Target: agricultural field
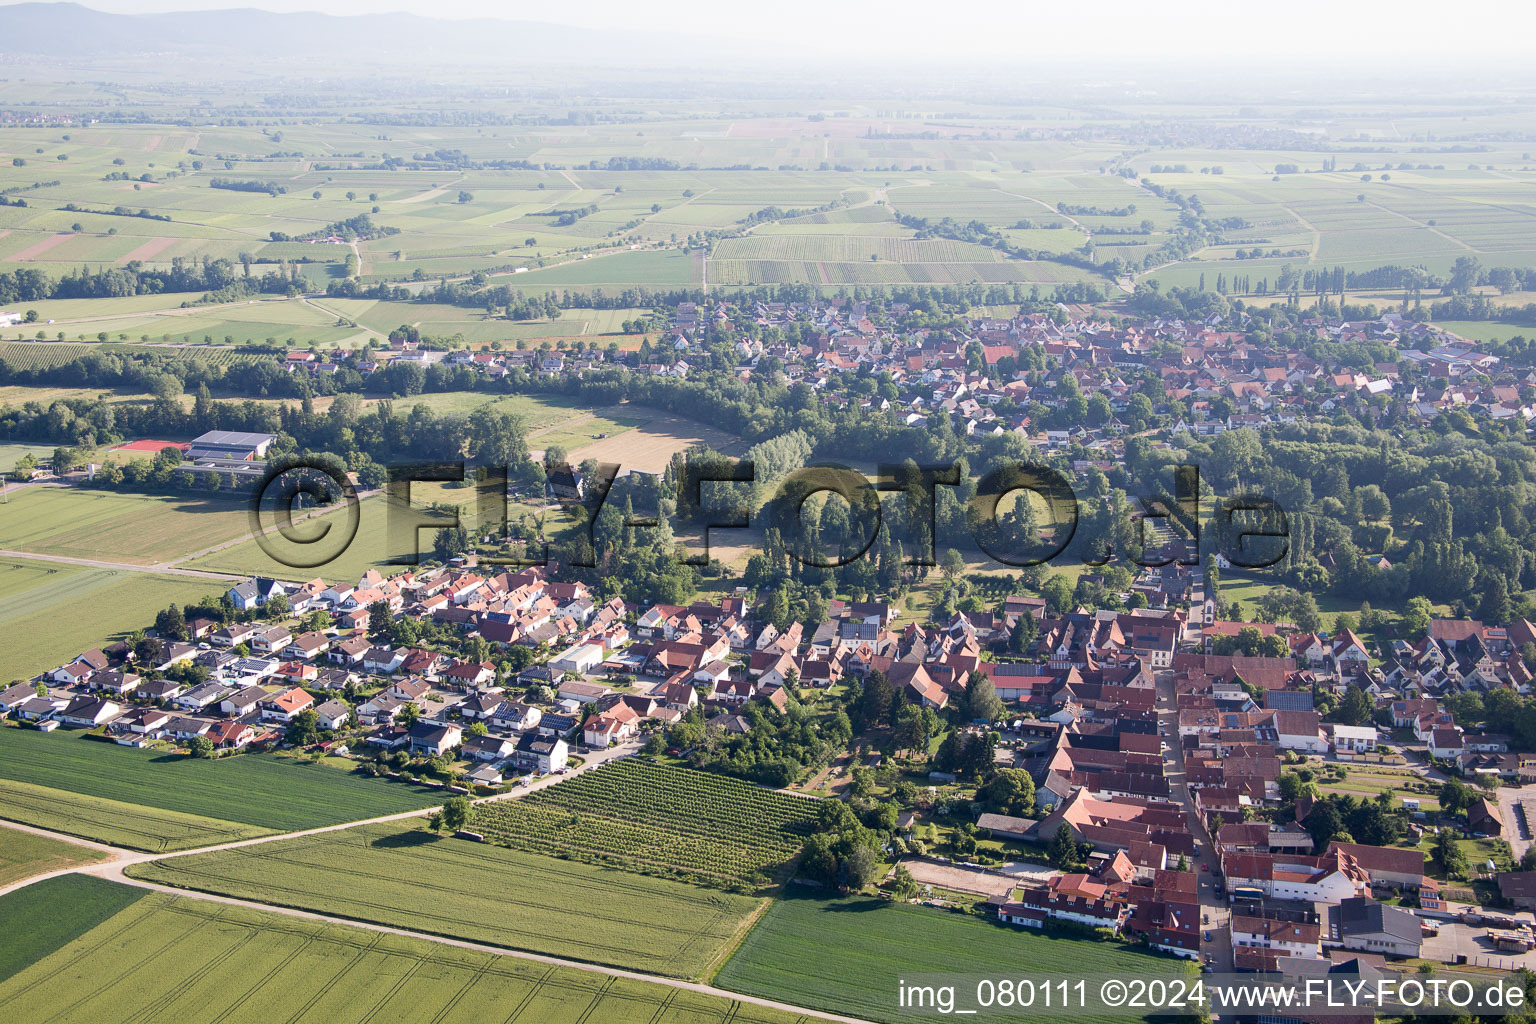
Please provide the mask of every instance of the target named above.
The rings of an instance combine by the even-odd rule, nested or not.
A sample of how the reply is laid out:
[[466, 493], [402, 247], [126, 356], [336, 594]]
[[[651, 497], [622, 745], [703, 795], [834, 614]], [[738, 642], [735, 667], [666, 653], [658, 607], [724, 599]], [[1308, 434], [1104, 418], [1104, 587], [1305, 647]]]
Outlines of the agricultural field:
[[70, 732], [42, 733], [32, 729], [0, 727], [0, 817], [84, 837], [156, 852], [283, 831], [292, 831], [425, 808], [442, 801], [438, 791], [412, 784], [387, 782], [327, 766], [256, 754], [209, 760], [147, 752], [85, 738]]
[[564, 448], [568, 453], [592, 446], [595, 442], [616, 436], [637, 428], [644, 428], [658, 418], [659, 414], [639, 407], [620, 406], [609, 409], [573, 417], [563, 423], [530, 432], [528, 436], [532, 451], [541, 452], [555, 446]]
[[[738, 436], [696, 421], [639, 406], [625, 405], [601, 413], [619, 423], [636, 422], [636, 427], [620, 434], [581, 445], [572, 444], [568, 448], [568, 455], [575, 463], [590, 458], [603, 462], [615, 462], [621, 466], [621, 471], [630, 470], [651, 473], [663, 472], [675, 454], [703, 444], [729, 455], [739, 455], [746, 447]], [[547, 435], [530, 438], [531, 446], [552, 443]], [[642, 425], [637, 422], [644, 416], [651, 416]]]
[[[39, 313], [39, 322], [8, 329], [1, 336], [27, 342], [40, 366], [66, 361], [63, 354], [84, 348], [112, 351], [155, 351], [218, 363], [247, 357], [236, 346], [282, 344], [290, 347], [357, 348], [370, 336], [366, 330], [343, 323], [343, 318], [314, 299], [269, 297], [225, 304], [183, 305], [181, 299], [162, 295], [109, 299], [49, 300], [28, 306]], [[8, 341], [8, 362], [20, 346]], [[24, 360], [13, 365], [28, 366]]]
[[[492, 845], [438, 836], [405, 823], [385, 823], [206, 854], [194, 854], [133, 866], [132, 876], [168, 885], [272, 903], [575, 960], [684, 979], [706, 976], [759, 910], [758, 900], [603, 867], [519, 852]], [[271, 883], [276, 875], [285, 880], [279, 888]]]
[[101, 861], [105, 855], [94, 849], [0, 825], [0, 887], [37, 875]]
[[521, 798], [482, 805], [477, 811], [475, 829], [497, 843], [521, 850], [550, 852], [576, 859], [678, 877], [722, 888], [758, 887], [778, 880], [814, 826], [816, 802], [783, 794], [724, 777], [632, 759], [622, 759]]
[[41, 881], [0, 896], [0, 917], [7, 925], [0, 931], [0, 984], [80, 938], [137, 902], [145, 893], [141, 890], [83, 875], [71, 874]]
[[274, 533], [264, 538], [284, 556], [319, 562], [304, 569], [271, 556], [255, 538], [188, 560], [183, 567], [244, 576], [265, 575], [288, 579], [320, 577], [331, 583], [355, 583], [369, 568], [379, 568], [387, 572], [398, 571], [399, 559], [413, 561], [418, 557], [430, 557], [434, 528], [424, 528], [416, 534], [400, 524], [419, 516], [449, 525], [446, 519], [420, 507], [401, 508], [384, 494], [363, 499], [358, 506], [358, 529], [349, 539], [343, 524], [347, 513], [338, 509], [325, 510], [318, 518], [336, 523], [323, 537], [319, 534], [320, 524], [304, 525], [296, 517], [296, 528], [314, 543], [289, 543]]
[[[0, 209], [0, 267], [62, 270], [250, 256], [256, 274], [289, 262], [316, 291], [341, 275], [352, 246], [266, 240], [273, 230], [299, 235], [364, 212], [398, 233], [358, 242], [360, 278], [413, 287], [482, 272], [523, 292], [788, 280], [826, 286], [982, 280], [1044, 284], [1082, 279], [1072, 266], [1000, 260], [992, 250], [946, 239], [918, 240], [891, 215], [980, 222], [1020, 245], [1057, 252], [1079, 249], [1091, 234], [1100, 256], [1142, 256], [1166, 240], [1178, 210], [1104, 167], [1118, 163], [1165, 186], [1200, 196], [1210, 214], [1244, 221], [1232, 240], [1152, 274], [1166, 285], [1191, 283], [1202, 273], [1275, 278], [1282, 258], [1235, 259], [1246, 243], [1284, 251], [1291, 262], [1353, 267], [1419, 263], [1441, 273], [1458, 254], [1475, 253], [1489, 266], [1531, 263], [1528, 154], [1515, 146], [1491, 146], [1470, 165], [1429, 153], [1372, 117], [1341, 109], [1329, 125], [1329, 138], [1374, 138], [1361, 167], [1324, 172], [1320, 152], [1139, 144], [1129, 157], [1123, 140], [1027, 136], [990, 113], [953, 114], [913, 135], [911, 119], [860, 114], [834, 124], [797, 115], [733, 120], [667, 105], [678, 117], [648, 120], [642, 138], [621, 121], [556, 134], [512, 126], [397, 128], [387, 143], [343, 122], [288, 126], [287, 155], [273, 155], [261, 128], [231, 125], [196, 133], [174, 125], [89, 126], [62, 135], [45, 127], [17, 128], [12, 143], [30, 159], [5, 169], [0, 186], [25, 191], [28, 207]], [[474, 341], [606, 334], [599, 326], [473, 324], [468, 316], [411, 315], [351, 328], [336, 321], [355, 300], [257, 300], [245, 312], [154, 295], [30, 302], [41, 320], [25, 332], [199, 341], [293, 339], [295, 344], [350, 345], [404, 321]], [[458, 150], [477, 160], [514, 158], [571, 169], [381, 170], [323, 162], [341, 151], [375, 162], [393, 147]], [[835, 203], [842, 208], [759, 224], [747, 235], [717, 238], [708, 259], [685, 244], [704, 232], [739, 234], [747, 217], [771, 206], [806, 210]], [[689, 166], [637, 173], [583, 168], [613, 158], [661, 158]], [[278, 196], [212, 188], [221, 174], [280, 183]], [[1495, 116], [1479, 110], [1441, 127], [1477, 132]], [[1132, 216], [1059, 212], [1060, 202], [1072, 209], [1137, 207]], [[169, 221], [107, 215], [114, 205], [171, 217]], [[190, 156], [221, 151], [222, 167], [193, 167]], [[1036, 115], [1065, 123], [1081, 115], [1064, 110]], [[558, 213], [581, 207], [583, 216], [561, 224]], [[75, 90], [106, 101], [105, 86]], [[1126, 122], [1167, 112], [1137, 109]], [[150, 180], [106, 180], [108, 172]], [[1282, 163], [1303, 173], [1275, 174]], [[1419, 115], [1428, 132], [1438, 119]]]
[[160, 497], [83, 488], [31, 487], [12, 495], [0, 509], [0, 549], [22, 552], [150, 566], [171, 562], [201, 550], [250, 533], [249, 502], [241, 497], [195, 496]]
[[1436, 326], [1470, 340], [1483, 343], [1507, 341], [1511, 338], [1517, 336], [1529, 338], [1536, 334], [1536, 327], [1527, 327], [1491, 321], [1435, 321]]
[[7, 779], [0, 779], [0, 818], [116, 846], [159, 853], [261, 837], [273, 833], [272, 829], [202, 815], [146, 806]]
[[211, 365], [224, 365], [257, 357], [253, 354], [235, 348], [196, 343], [192, 339], [177, 339], [168, 343], [127, 344], [118, 342], [82, 342], [0, 341], [0, 357], [9, 367], [19, 370], [46, 369], [64, 365], [94, 353], [132, 355], [152, 353], [188, 361], [198, 360]]
[[[935, 974], [996, 974], [1026, 967], [1031, 977], [1133, 977], [1174, 976], [1188, 965], [1123, 945], [1043, 934], [998, 924], [975, 916], [860, 897], [820, 899], [797, 892], [776, 901], [714, 980], [719, 987], [761, 997], [795, 1002], [820, 1010], [893, 1024], [916, 1020], [939, 1021], [949, 1018], [897, 1009], [897, 980], [919, 971]], [[1135, 1017], [1094, 1015], [1074, 1014], [1074, 1019], [1097, 1021], [1131, 1020]]]
[[155, 613], [172, 603], [185, 605], [222, 592], [229, 585], [223, 580], [61, 564], [15, 557], [0, 558], [0, 678], [24, 678], [54, 667], [86, 650], [120, 638], [153, 622]]
[[[27, 925], [17, 930], [18, 942], [44, 952], [0, 984], [0, 999], [18, 1020], [119, 1020], [128, 1006], [146, 1024], [215, 1019], [226, 1024], [263, 1024], [277, 1019], [300, 1024], [363, 1024], [380, 1021], [432, 1020], [444, 1024], [466, 1024], [515, 1019], [565, 1024], [795, 1024], [801, 1016], [663, 985], [436, 944], [421, 939], [287, 917], [100, 882], [132, 901], [112, 915], [98, 904], [95, 925], [72, 935], [63, 930], [46, 935], [45, 914], [13, 918]], [[38, 892], [40, 898], [79, 898], [75, 889]], [[24, 891], [0, 899], [0, 913], [8, 913]]]

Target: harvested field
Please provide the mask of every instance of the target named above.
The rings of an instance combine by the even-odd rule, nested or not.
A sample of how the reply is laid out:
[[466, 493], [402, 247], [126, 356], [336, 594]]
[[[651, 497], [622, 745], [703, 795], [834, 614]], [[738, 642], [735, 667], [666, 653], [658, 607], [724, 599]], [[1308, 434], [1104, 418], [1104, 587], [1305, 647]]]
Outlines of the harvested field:
[[654, 418], [619, 435], [602, 439], [570, 452], [573, 460], [595, 459], [619, 464], [622, 471], [663, 472], [674, 454], [703, 443], [728, 455], [740, 455], [746, 446], [738, 436], [692, 420], [645, 408], [626, 405], [601, 411], [600, 415], [618, 418], [637, 417], [654, 411]]

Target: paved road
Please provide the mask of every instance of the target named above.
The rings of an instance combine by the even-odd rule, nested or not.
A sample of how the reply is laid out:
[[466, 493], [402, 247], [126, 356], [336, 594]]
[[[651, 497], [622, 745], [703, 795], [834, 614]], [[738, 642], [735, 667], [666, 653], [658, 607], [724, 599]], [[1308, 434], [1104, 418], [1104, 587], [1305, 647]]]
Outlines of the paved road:
[[[1197, 873], [1199, 900], [1202, 912], [1202, 933], [1201, 954], [1212, 958], [1214, 971], [1229, 972], [1233, 969], [1233, 955], [1229, 926], [1230, 906], [1225, 899], [1215, 894], [1214, 885], [1220, 867], [1214, 843], [1197, 812], [1186, 780], [1178, 731], [1178, 717], [1172, 673], [1160, 673], [1157, 683], [1160, 734], [1166, 745], [1164, 770], [1173, 798], [1183, 806], [1191, 834], [1199, 844], [1200, 852], [1192, 861], [1191, 868]], [[1212, 941], [1204, 941], [1204, 932], [1211, 931]]]

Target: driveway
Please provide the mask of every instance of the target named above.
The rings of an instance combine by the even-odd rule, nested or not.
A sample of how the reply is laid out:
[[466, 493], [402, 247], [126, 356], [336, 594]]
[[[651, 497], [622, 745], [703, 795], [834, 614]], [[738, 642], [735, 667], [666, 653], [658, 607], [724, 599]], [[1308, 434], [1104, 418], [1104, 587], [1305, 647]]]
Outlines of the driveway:
[[508, 792], [496, 794], [475, 802], [491, 802], [515, 798], [568, 780], [578, 774], [595, 769], [614, 760], [635, 755], [642, 749], [643, 742], [638, 737], [617, 746], [595, 751], [582, 750], [579, 755], [585, 762], [580, 766], [571, 768], [563, 775], [553, 774], [542, 777], [522, 786], [516, 786]]

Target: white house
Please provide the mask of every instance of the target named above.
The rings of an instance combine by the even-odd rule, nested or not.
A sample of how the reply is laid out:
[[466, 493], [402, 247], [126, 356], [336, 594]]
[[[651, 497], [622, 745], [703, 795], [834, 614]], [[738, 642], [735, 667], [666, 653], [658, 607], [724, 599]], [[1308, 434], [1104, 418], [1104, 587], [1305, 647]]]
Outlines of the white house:
[[1378, 741], [1378, 732], [1374, 726], [1352, 726], [1337, 724], [1332, 727], [1334, 750], [1339, 753], [1365, 753], [1375, 751]]
[[1307, 753], [1327, 754], [1328, 744], [1321, 727], [1319, 714], [1314, 711], [1277, 711], [1274, 715], [1277, 745], [1282, 749], [1295, 750]]
[[321, 729], [333, 731], [345, 725], [350, 719], [351, 709], [344, 701], [332, 699], [314, 708], [318, 717], [318, 724]]
[[1231, 934], [1233, 946], [1241, 948], [1256, 948], [1270, 950], [1282, 956], [1315, 959], [1320, 956], [1320, 926], [1317, 922], [1284, 921], [1234, 914], [1231, 919]]
[[1462, 729], [1455, 727], [1434, 728], [1428, 735], [1427, 744], [1431, 757], [1446, 759], [1454, 759], [1462, 753], [1464, 748]]
[[541, 736], [535, 733], [527, 733], [518, 741], [513, 758], [514, 763], [525, 770], [533, 770], [547, 773], [564, 769], [569, 762], [569, 746], [563, 738]]

